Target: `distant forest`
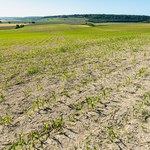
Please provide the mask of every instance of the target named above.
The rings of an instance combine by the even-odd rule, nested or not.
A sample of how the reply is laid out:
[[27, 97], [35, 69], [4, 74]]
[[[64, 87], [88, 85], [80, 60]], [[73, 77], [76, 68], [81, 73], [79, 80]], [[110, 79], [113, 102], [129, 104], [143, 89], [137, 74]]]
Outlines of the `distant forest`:
[[87, 19], [88, 22], [98, 23], [105, 22], [150, 22], [150, 16], [132, 15], [118, 15], [108, 14], [110, 15], [106, 14], [85, 14], [83, 15], [77, 14], [73, 15], [68, 15], [52, 16], [46, 16], [42, 18], [71, 18], [69, 17], [76, 18], [83, 18]]

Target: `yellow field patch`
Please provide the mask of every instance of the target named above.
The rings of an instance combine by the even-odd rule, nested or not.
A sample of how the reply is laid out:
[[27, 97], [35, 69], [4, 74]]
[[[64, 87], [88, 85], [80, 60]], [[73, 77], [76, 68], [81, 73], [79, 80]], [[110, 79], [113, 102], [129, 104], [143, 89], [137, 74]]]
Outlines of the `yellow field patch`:
[[15, 26], [17, 24], [0, 24], [0, 27], [8, 27]]

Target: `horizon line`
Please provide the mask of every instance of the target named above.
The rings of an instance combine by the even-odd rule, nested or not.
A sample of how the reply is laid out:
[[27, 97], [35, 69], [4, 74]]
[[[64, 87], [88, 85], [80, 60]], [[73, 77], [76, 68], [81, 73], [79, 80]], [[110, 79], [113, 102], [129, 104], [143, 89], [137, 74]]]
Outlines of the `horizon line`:
[[111, 13], [113, 14], [109, 13], [98, 13], [100, 14], [96, 13], [82, 13], [84, 14], [80, 13], [82, 14], [78, 13], [80, 14], [75, 13], [73, 14], [64, 14], [50, 15], [41, 15], [43, 16], [37, 15], [35, 15], [31, 16], [33, 15], [29, 16], [0, 16], [0, 18], [21, 18], [32, 17], [30, 18], [35, 17], [53, 17], [57, 16], [55, 17], [60, 16], [65, 16], [80, 15], [120, 15], [135, 16], [149, 16], [150, 18], [150, 15], [146, 15], [142, 14], [138, 15], [139, 14], [117, 14], [113, 13], [115, 14]]

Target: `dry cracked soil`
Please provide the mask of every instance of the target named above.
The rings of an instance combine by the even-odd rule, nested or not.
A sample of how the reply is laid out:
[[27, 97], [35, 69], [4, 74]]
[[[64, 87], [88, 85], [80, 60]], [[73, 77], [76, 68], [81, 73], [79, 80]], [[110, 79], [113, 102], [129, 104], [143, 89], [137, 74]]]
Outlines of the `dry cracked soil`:
[[[70, 69], [79, 73], [76, 77], [64, 78], [60, 81], [54, 74], [53, 76], [43, 75], [37, 82], [37, 78], [33, 78], [29, 81], [27, 80], [25, 84], [17, 84], [9, 87], [4, 93], [6, 101], [5, 100], [0, 102], [0, 108], [1, 116], [5, 116], [1, 119], [0, 130], [0, 149], [9, 148], [11, 144], [16, 142], [20, 139], [24, 145], [22, 149], [57, 150], [57, 149], [68, 150], [80, 150], [84, 149], [91, 150], [150, 150], [150, 67], [150, 49], [148, 45], [146, 45], [139, 50], [132, 53], [128, 48], [110, 57], [102, 59], [92, 58], [92, 61], [84, 60], [74, 66], [70, 64]], [[86, 66], [85, 73], [81, 70], [82, 66]], [[37, 87], [37, 90], [33, 91], [33, 87]], [[31, 137], [31, 133], [33, 133], [32, 139]], [[94, 66], [100, 66], [98, 67], [94, 68]]]

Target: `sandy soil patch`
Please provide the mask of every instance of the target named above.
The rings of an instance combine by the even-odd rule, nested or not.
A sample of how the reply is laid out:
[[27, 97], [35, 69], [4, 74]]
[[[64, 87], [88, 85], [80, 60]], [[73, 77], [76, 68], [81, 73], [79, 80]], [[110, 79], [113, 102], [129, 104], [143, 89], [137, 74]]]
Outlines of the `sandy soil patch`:
[[0, 24], [0, 27], [11, 27], [17, 25], [15, 24]]

